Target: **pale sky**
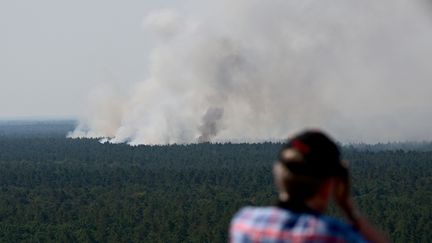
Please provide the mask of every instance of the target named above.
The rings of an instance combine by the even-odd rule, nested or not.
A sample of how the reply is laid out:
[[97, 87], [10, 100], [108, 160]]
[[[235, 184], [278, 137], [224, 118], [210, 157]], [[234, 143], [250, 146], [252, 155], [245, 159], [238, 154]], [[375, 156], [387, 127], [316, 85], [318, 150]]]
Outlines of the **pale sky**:
[[[50, 0], [0, 0], [0, 119], [33, 118], [77, 118], [81, 121], [74, 134], [78, 136], [114, 137], [114, 142], [129, 142], [134, 144], [192, 142], [206, 133], [214, 134], [214, 139], [228, 140], [233, 139], [247, 140], [275, 138], [306, 127], [320, 127], [347, 141], [385, 141], [430, 140], [432, 136], [432, 115], [430, 91], [432, 87], [432, 11], [424, 3], [430, 0], [371, 0], [357, 1], [335, 0], [326, 1], [314, 0], [221, 0], [213, 1], [191, 0], [76, 0], [72, 1]], [[214, 110], [223, 111], [221, 115], [212, 116]]]
[[149, 39], [142, 29], [142, 22], [145, 14], [154, 9], [159, 9], [167, 6], [171, 7], [175, 4], [171, 1], [149, 0], [145, 1], [131, 0], [124, 1], [106, 0], [79, 0], [69, 1], [47, 0], [1, 0], [0, 5], [0, 118], [31, 117], [75, 117], [79, 114], [86, 102], [89, 91], [102, 83], [127, 84], [118, 86], [127, 86], [132, 83], [141, 81], [145, 75], [148, 52], [147, 48]]

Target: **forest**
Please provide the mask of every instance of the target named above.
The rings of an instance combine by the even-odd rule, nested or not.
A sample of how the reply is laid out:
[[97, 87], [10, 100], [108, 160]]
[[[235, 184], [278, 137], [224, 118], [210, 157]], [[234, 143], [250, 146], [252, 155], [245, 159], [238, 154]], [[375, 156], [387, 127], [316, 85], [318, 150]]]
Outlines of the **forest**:
[[[276, 193], [272, 183], [271, 169], [281, 144], [274, 142], [254, 144], [237, 144], [231, 143], [152, 146], [131, 146], [124, 144], [102, 144], [96, 139], [69, 139], [64, 135], [74, 127], [73, 121], [53, 122], [0, 122], [0, 242], [227, 242], [227, 231], [231, 217], [240, 208], [247, 205], [269, 205], [275, 202]], [[358, 206], [371, 221], [386, 233], [393, 242], [429, 242], [432, 237], [432, 143], [391, 143], [370, 145], [342, 145], [343, 157], [350, 162], [353, 180], [353, 195]], [[328, 212], [336, 217], [340, 213], [333, 207]]]

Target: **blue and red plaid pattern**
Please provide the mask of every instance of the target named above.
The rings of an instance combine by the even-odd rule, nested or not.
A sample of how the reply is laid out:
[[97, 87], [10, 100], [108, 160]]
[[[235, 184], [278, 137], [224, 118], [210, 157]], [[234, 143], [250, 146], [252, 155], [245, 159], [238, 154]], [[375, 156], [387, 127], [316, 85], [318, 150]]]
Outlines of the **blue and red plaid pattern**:
[[230, 243], [253, 243], [264, 242], [268, 243], [291, 242], [297, 243], [304, 242], [317, 242], [321, 243], [338, 242], [367, 242], [353, 227], [338, 220], [324, 215], [316, 215], [305, 213], [295, 213], [288, 210], [277, 207], [245, 207], [238, 212], [234, 217], [231, 223], [230, 230]]

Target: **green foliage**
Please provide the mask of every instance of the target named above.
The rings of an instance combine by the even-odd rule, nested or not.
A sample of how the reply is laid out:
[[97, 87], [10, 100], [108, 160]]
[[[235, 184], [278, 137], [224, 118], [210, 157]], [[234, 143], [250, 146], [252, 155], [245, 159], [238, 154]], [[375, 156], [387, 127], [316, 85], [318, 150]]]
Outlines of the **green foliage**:
[[[73, 140], [53, 134], [42, 136], [0, 136], [0, 242], [226, 242], [228, 225], [233, 214], [244, 205], [270, 205], [276, 197], [272, 183], [271, 168], [280, 145], [273, 143], [251, 144], [215, 144], [152, 146], [129, 146], [121, 144], [101, 144], [96, 140], [83, 139]], [[348, 147], [344, 149], [345, 158], [350, 160], [354, 182], [353, 192], [360, 208], [377, 225], [387, 232], [394, 242], [428, 242], [432, 237], [432, 208], [431, 204], [432, 152], [381, 150], [375, 151]]]

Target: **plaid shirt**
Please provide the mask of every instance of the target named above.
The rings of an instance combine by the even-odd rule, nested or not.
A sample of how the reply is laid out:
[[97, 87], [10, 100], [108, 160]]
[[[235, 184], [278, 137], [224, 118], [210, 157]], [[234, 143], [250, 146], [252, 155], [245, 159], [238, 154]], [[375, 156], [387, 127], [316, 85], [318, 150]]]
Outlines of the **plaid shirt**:
[[315, 213], [307, 212], [300, 212], [274, 206], [272, 207], [246, 207], [240, 210], [234, 217], [231, 223], [230, 230], [230, 243], [245, 243], [249, 242], [253, 243], [264, 242], [268, 243], [285, 242], [293, 242], [297, 243], [304, 242], [317, 242], [321, 243], [334, 242], [366, 242], [366, 240], [351, 226], [336, 219]]

